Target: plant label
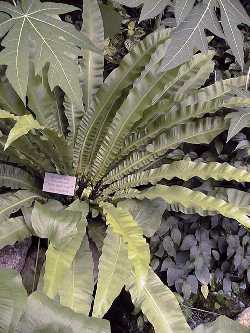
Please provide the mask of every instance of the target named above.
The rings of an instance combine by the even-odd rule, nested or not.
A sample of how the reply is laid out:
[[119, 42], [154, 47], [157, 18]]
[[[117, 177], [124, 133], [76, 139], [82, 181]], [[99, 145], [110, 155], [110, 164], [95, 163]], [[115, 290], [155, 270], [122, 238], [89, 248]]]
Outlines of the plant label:
[[52, 173], [45, 173], [45, 175], [43, 187], [43, 191], [53, 193], [65, 195], [73, 196], [74, 194], [76, 182], [76, 177], [63, 175], [60, 175]]

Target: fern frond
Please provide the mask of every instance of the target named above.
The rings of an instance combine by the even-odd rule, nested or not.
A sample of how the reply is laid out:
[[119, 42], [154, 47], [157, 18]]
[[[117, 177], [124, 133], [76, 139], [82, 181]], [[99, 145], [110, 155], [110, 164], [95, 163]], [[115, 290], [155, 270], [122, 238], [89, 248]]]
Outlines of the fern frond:
[[142, 41], [127, 55], [123, 59], [120, 64], [120, 66], [109, 75], [102, 86], [97, 93], [94, 99], [93, 104], [85, 114], [80, 124], [74, 151], [74, 163], [77, 174], [87, 174], [97, 151], [107, 130], [108, 126], [112, 119], [115, 111], [113, 107], [119, 97], [126, 88], [133, 84], [133, 82], [140, 74], [144, 67], [159, 44], [163, 43], [169, 36], [169, 31], [158, 31], [149, 35]]
[[92, 254], [90, 250], [87, 236], [85, 236], [79, 249], [72, 263], [70, 270], [66, 273], [63, 281], [59, 291], [60, 300], [60, 304], [69, 308], [73, 310], [74, 312], [84, 314], [88, 316], [90, 311], [91, 305], [93, 298], [94, 281], [93, 274], [93, 263]]
[[3, 187], [9, 187], [13, 189], [36, 189], [36, 183], [34, 179], [29, 173], [25, 171], [20, 168], [5, 164], [0, 164], [0, 186]]
[[214, 69], [214, 62], [210, 61], [209, 61], [203, 65], [199, 70], [198, 72], [193, 75], [187, 80], [184, 83], [179, 89], [177, 89], [174, 95], [175, 100], [181, 101], [182, 100], [187, 96], [195, 91], [205, 84], [206, 80], [207, 80]]
[[13, 88], [5, 76], [3, 76], [1, 81], [0, 82], [0, 108], [19, 116], [26, 114], [27, 112], [24, 105], [22, 101]]
[[[192, 91], [192, 86], [195, 86], [195, 82], [194, 84], [193, 79], [195, 76], [197, 79], [196, 85], [199, 88], [208, 77], [212, 69], [213, 71], [214, 64], [212, 61], [214, 54], [213, 50], [206, 53], [208, 54], [197, 54], [193, 56], [191, 60], [181, 65], [177, 68], [178, 72], [175, 79], [170, 85], [166, 85], [163, 90], [158, 93], [153, 99], [152, 104], [156, 104], [163, 97], [169, 96], [174, 97], [182, 87], [186, 91], [186, 85], [190, 86], [190, 91]], [[207, 70], [203, 72], [204, 68]]]
[[227, 163], [210, 162], [206, 163], [198, 161], [184, 160], [176, 161], [170, 164], [163, 165], [159, 168], [155, 169], [151, 169], [144, 171], [140, 171], [136, 173], [130, 175], [112, 184], [106, 189], [104, 190], [103, 194], [108, 195], [113, 193], [119, 190], [127, 189], [132, 187], [136, 187], [141, 185], [145, 185], [150, 183], [154, 185], [155, 184], [163, 179], [170, 180], [176, 177], [186, 181], [194, 177], [198, 177], [204, 180], [211, 178], [217, 180], [225, 180], [229, 181], [234, 180], [240, 182], [250, 182], [250, 174], [247, 170], [234, 167]]
[[12, 218], [4, 220], [5, 221], [0, 222], [0, 249], [8, 245], [12, 245], [16, 243], [15, 242], [24, 240], [25, 238], [30, 237], [31, 237], [31, 233], [29, 229], [25, 223], [23, 217], [15, 217], [17, 218]]
[[67, 118], [69, 126], [68, 127], [69, 132], [68, 137], [70, 141], [74, 144], [79, 126], [84, 113], [84, 107], [80, 107], [73, 103], [67, 95], [65, 95], [63, 104], [64, 108], [64, 112]]
[[149, 249], [148, 245], [146, 241], [143, 237], [143, 233], [142, 229], [138, 226], [132, 216], [126, 211], [121, 208], [117, 208], [111, 204], [107, 203], [100, 203], [101, 207], [103, 208], [103, 212], [106, 217], [107, 224], [110, 225], [113, 232], [121, 236], [123, 241], [127, 244], [128, 254], [128, 258], [131, 262], [133, 266], [138, 284], [139, 288], [144, 284], [146, 279], [149, 267], [150, 256]]
[[[83, 50], [83, 99], [86, 111], [87, 113], [93, 101], [93, 97], [96, 93], [98, 89], [103, 83], [104, 56], [103, 54], [98, 54], [92, 51], [88, 50]], [[104, 31], [103, 22], [99, 6], [97, 0], [84, 0], [83, 3], [83, 21], [82, 32], [86, 34], [93, 43], [103, 52], [104, 46]]]
[[53, 300], [57, 296], [62, 285], [64, 280], [65, 275], [70, 269], [77, 252], [81, 246], [82, 240], [86, 232], [86, 216], [88, 213], [88, 206], [84, 202], [74, 201], [66, 210], [71, 210], [82, 213], [82, 219], [78, 222], [77, 227], [78, 233], [64, 246], [60, 248], [56, 248], [51, 242], [46, 253], [46, 258], [43, 288], [44, 293]]
[[[119, 194], [119, 197], [143, 199], [146, 198], [150, 200], [158, 198], [162, 199], [171, 205], [176, 203], [181, 205], [186, 208], [192, 208], [198, 212], [199, 214], [200, 210], [207, 211], [216, 212], [226, 217], [234, 219], [244, 226], [248, 228], [250, 227], [250, 219], [244, 211], [239, 207], [233, 204], [226, 201], [213, 196], [205, 195], [204, 193], [180, 186], [171, 186], [158, 185], [140, 192], [135, 190], [127, 192], [122, 193], [122, 190]], [[116, 195], [116, 201], [118, 198]]]
[[170, 110], [165, 110], [165, 99], [163, 103], [159, 102], [156, 113], [161, 112], [165, 114], [160, 115], [154, 120], [148, 123], [144, 128], [140, 129], [128, 136], [125, 140], [124, 146], [121, 150], [121, 156], [127, 156], [131, 151], [136, 150], [141, 146], [149, 143], [149, 141], [153, 139], [162, 132], [174, 126], [185, 123], [189, 120], [196, 118], [201, 118], [204, 114], [215, 113], [224, 105], [222, 98], [214, 100], [185, 107], [178, 107], [178, 105], [174, 105]]
[[157, 200], [147, 200], [149, 199], [142, 200], [138, 200], [134, 199], [130, 200], [123, 200], [118, 202], [117, 206], [123, 209], [128, 211], [133, 217], [136, 222], [142, 229], [145, 236], [149, 238], [152, 237], [159, 228], [162, 220], [162, 216], [166, 208], [166, 204], [164, 201], [156, 199]]
[[48, 66], [42, 70], [42, 77], [35, 74], [34, 66], [30, 64], [29, 78], [27, 90], [28, 104], [31, 109], [35, 115], [37, 120], [42, 126], [53, 129], [60, 134], [64, 133], [65, 129], [64, 123], [62, 118], [63, 116], [63, 112], [59, 107], [58, 102], [55, 95], [51, 90], [49, 86], [48, 79]]
[[250, 193], [238, 190], [234, 188], [226, 188], [218, 187], [220, 188], [216, 188], [214, 193], [213, 194], [214, 196], [222, 199], [237, 206], [248, 215], [250, 215]]
[[116, 114], [110, 126], [107, 134], [102, 144], [92, 167], [92, 174], [94, 177], [94, 182], [98, 181], [104, 176], [112, 162], [116, 159], [124, 140], [133, 126], [142, 116], [145, 109], [154, 103], [154, 101], [160, 98], [172, 87], [195, 71], [198, 71], [201, 66], [207, 61], [207, 56], [201, 55], [197, 55], [187, 64], [184, 65], [181, 72], [177, 69], [167, 72], [157, 73], [157, 68], [159, 64], [149, 72], [147, 74], [144, 80], [141, 81], [131, 89], [126, 99]]
[[49, 129], [45, 129], [41, 132], [44, 134], [44, 139], [46, 139], [42, 142], [44, 145], [43, 151], [47, 152], [49, 153], [49, 157], [53, 162], [57, 169], [57, 171], [62, 172], [65, 174], [72, 175], [73, 173], [72, 152], [72, 148], [68, 142], [66, 140], [63, 135], [59, 135], [54, 131]]
[[170, 203], [172, 204], [167, 204], [166, 209], [166, 210], [180, 213], [189, 214], [198, 214], [201, 216], [212, 216], [217, 215], [219, 214], [215, 211], [210, 211], [202, 209], [198, 207], [187, 208], [182, 205], [183, 204], [177, 203]]
[[122, 289], [126, 283], [129, 277], [129, 273], [131, 269], [130, 263], [128, 259], [128, 250], [121, 236], [113, 232], [110, 227], [109, 227], [105, 238], [99, 263], [99, 268], [97, 289], [95, 299], [93, 311], [93, 316], [98, 318], [102, 318], [108, 310], [112, 304], [114, 300], [120, 293]]
[[[7, 136], [3, 135], [5, 136], [0, 137], [0, 141], [1, 151], [5, 153], [3, 154], [8, 155], [12, 158], [14, 162], [18, 163], [19, 165], [26, 166], [27, 168], [35, 170], [38, 174], [42, 174], [46, 171], [48, 172], [56, 170], [53, 165], [46, 156], [40, 149], [39, 146], [34, 146], [33, 144], [27, 136], [22, 137], [17, 140], [9, 147], [7, 151], [3, 151], [7, 140]], [[41, 140], [38, 141], [41, 143]]]
[[0, 274], [0, 314], [1, 312], [0, 320], [0, 324], [1, 332], [13, 332], [17, 331], [17, 326], [19, 326], [20, 319], [25, 309], [27, 300], [27, 293], [22, 283], [22, 279], [19, 273], [14, 270], [8, 269], [1, 269]]
[[104, 178], [104, 184], [110, 183], [132, 172], [142, 168], [148, 168], [151, 162], [153, 162], [159, 157], [165, 154], [170, 149], [174, 149], [184, 142], [196, 144], [201, 144], [199, 143], [207, 144], [211, 142], [214, 138], [228, 127], [228, 121], [227, 123], [223, 117], [215, 117], [211, 118], [207, 117], [198, 120], [174, 127], [159, 136], [150, 144], [146, 147], [146, 151], [142, 152], [134, 152], [123, 161]]
[[36, 200], [40, 199], [42, 197], [37, 193], [33, 193], [29, 191], [25, 190], [20, 190], [14, 193], [8, 193], [0, 195], [0, 222], [5, 220], [8, 219], [11, 214], [19, 210], [20, 208], [29, 206], [30, 205]]
[[46, 253], [46, 257], [44, 279], [44, 283], [43, 290], [46, 295], [52, 299], [54, 299], [58, 293], [60, 289], [64, 279], [65, 275], [70, 269], [76, 254], [80, 247], [85, 232], [85, 228], [79, 228], [79, 234], [74, 237], [65, 247], [61, 249], [57, 249], [51, 244], [50, 244]]
[[[231, 92], [234, 88], [244, 87], [246, 83], [246, 76], [239, 76], [239, 77], [222, 80], [217, 81], [213, 84], [198, 90], [198, 92], [191, 95], [186, 98], [182, 101], [180, 101], [182, 106], [185, 106], [194, 104], [207, 102], [219, 97], [221, 97]], [[176, 101], [178, 101], [178, 98], [176, 98]]]
[[156, 333], [191, 333], [191, 330], [188, 325], [182, 312], [176, 297], [170, 289], [165, 285], [163, 283], [157, 275], [150, 268], [147, 280], [140, 293], [139, 294], [135, 282], [135, 278], [132, 272], [131, 276], [130, 283], [127, 283], [127, 288], [131, 295], [133, 303], [137, 304], [141, 309], [144, 314], [153, 326]]

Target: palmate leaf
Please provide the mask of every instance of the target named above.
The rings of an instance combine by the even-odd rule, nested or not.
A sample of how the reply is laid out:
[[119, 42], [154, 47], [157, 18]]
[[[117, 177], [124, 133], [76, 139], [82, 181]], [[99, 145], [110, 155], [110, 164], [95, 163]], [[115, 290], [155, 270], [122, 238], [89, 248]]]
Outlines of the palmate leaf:
[[146, 241], [143, 237], [143, 231], [137, 224], [133, 218], [131, 214], [121, 208], [117, 208], [111, 204], [107, 203], [100, 203], [101, 207], [103, 208], [103, 212], [106, 217], [106, 221], [108, 225], [110, 225], [113, 232], [121, 236], [123, 241], [127, 244], [128, 252], [128, 257], [132, 264], [136, 275], [137, 284], [139, 289], [142, 287], [145, 282], [147, 275], [149, 267], [149, 263], [150, 257], [148, 245]]
[[155, 1], [149, 0], [144, 0], [144, 3], [141, 12], [139, 22], [140, 22], [147, 19], [153, 18], [158, 15], [164, 11], [165, 7], [171, 3], [171, 0], [153, 0]]
[[243, 37], [238, 27], [241, 23], [250, 24], [250, 18], [247, 14], [244, 8], [241, 4], [239, 0], [218, 0], [220, 8], [221, 14], [221, 24], [222, 24], [226, 39], [232, 51], [232, 52], [242, 69], [244, 65], [243, 39]]
[[211, 162], [206, 163], [198, 161], [184, 160], [179, 160], [181, 161], [176, 161], [170, 164], [166, 164], [156, 169], [151, 169], [144, 171], [140, 171], [136, 173], [130, 175], [110, 185], [103, 193], [105, 195], [113, 193], [119, 190], [127, 189], [132, 187], [136, 187], [141, 185], [145, 185], [150, 183], [154, 185], [155, 184], [163, 179], [170, 180], [176, 177], [186, 181], [194, 177], [198, 177], [204, 180], [211, 178], [217, 180], [225, 180], [229, 181], [234, 180], [240, 182], [250, 182], [250, 174], [247, 170], [243, 169], [236, 168], [227, 163], [223, 163]]
[[206, 35], [203, 29], [207, 29], [216, 35], [222, 38], [225, 36], [222, 31], [213, 8], [214, 0], [209, 0], [204, 3], [200, 3], [194, 7], [190, 13], [180, 25], [173, 31], [171, 42], [166, 52], [166, 56], [161, 66], [160, 70], [164, 71], [168, 69], [171, 69], [181, 64], [190, 59], [193, 55], [194, 49], [198, 49], [205, 53], [208, 51], [208, 43]]
[[175, 12], [175, 16], [177, 24], [177, 26], [182, 22], [183, 22], [186, 17], [188, 16], [194, 5], [195, 1], [196, 0], [176, 0], [175, 2], [175, 6], [174, 8]]
[[26, 238], [31, 236], [32, 234], [28, 227], [27, 226], [23, 218], [24, 217], [17, 217], [15, 218], [11, 218], [4, 221], [0, 222], [0, 249], [8, 245], [12, 245], [16, 243], [15, 242], [24, 240]]
[[122, 0], [115, 0], [118, 2], [123, 5], [130, 7], [138, 7], [138, 6], [143, 4], [139, 21], [141, 21], [140, 22], [144, 20], [153, 18], [158, 15], [162, 12], [164, 11], [165, 7], [171, 3], [171, 0]]
[[94, 289], [93, 264], [92, 254], [89, 247], [89, 242], [87, 236], [85, 236], [79, 249], [72, 263], [70, 270], [66, 273], [62, 284], [59, 290], [60, 304], [68, 307], [77, 313], [81, 313], [87, 316], [89, 315], [90, 310], [93, 298], [92, 294]]
[[40, 195], [37, 193], [33, 193], [29, 191], [25, 190], [18, 190], [20, 191], [0, 195], [0, 222], [1, 222], [9, 218], [10, 215], [18, 210], [23, 207], [26, 207], [32, 204], [33, 201], [37, 200], [42, 199]]
[[127, 283], [127, 288], [131, 295], [133, 302], [139, 305], [143, 312], [146, 316], [153, 326], [156, 333], [191, 333], [191, 330], [186, 322], [184, 315], [183, 315], [177, 300], [175, 296], [169, 288], [163, 284], [158, 276], [150, 269], [146, 282], [139, 295], [135, 282], [135, 277], [132, 273], [130, 283]]
[[227, 141], [227, 142], [231, 139], [244, 128], [250, 126], [250, 108], [240, 108], [235, 112], [231, 113], [226, 116], [227, 119], [230, 119], [230, 124], [228, 132]]
[[126, 99], [117, 112], [110, 126], [94, 162], [92, 168], [95, 182], [101, 179], [105, 174], [110, 165], [115, 160], [116, 160], [125, 138], [129, 133], [134, 124], [141, 119], [146, 108], [157, 102], [158, 100], [172, 88], [181, 85], [192, 75], [199, 71], [200, 68], [211, 59], [211, 54], [207, 55], [197, 55], [188, 63], [183, 66], [179, 69], [178, 68], [171, 71], [162, 72], [159, 76], [156, 69], [161, 65], [159, 64], [154, 65], [144, 79], [134, 85]]
[[114, 300], [120, 293], [122, 289], [126, 283], [129, 277], [129, 273], [131, 269], [131, 265], [128, 259], [128, 251], [127, 247], [124, 243], [121, 236], [113, 232], [110, 227], [108, 227], [102, 250], [102, 254], [100, 258], [99, 265], [98, 282], [93, 311], [93, 316], [98, 318], [102, 318], [109, 309], [112, 304]]
[[78, 174], [87, 174], [92, 167], [92, 162], [101, 144], [116, 110], [116, 104], [126, 88], [133, 84], [134, 80], [138, 77], [143, 69], [158, 46], [163, 43], [169, 38], [169, 31], [156, 31], [148, 36], [135, 46], [133, 50], [122, 59], [120, 66], [109, 75], [102, 86], [98, 91], [94, 99], [92, 107], [85, 113], [80, 125], [74, 150], [74, 162], [76, 170]]
[[36, 292], [28, 297], [27, 305], [24, 313], [18, 326], [17, 333], [60, 333], [80, 333], [84, 332], [93, 333], [110, 333], [110, 326], [107, 321], [95, 318], [90, 318], [83, 314], [78, 314], [66, 307], [62, 306], [56, 302], [51, 300], [43, 294], [38, 292]]
[[[204, 29], [208, 29], [216, 35], [226, 39], [236, 59], [242, 68], [244, 64], [243, 41], [243, 37], [238, 27], [239, 24], [244, 23], [249, 25], [249, 18], [244, 8], [238, 0], [219, 0], [216, 2], [213, 0], [207, 0], [207, 1], [197, 5], [191, 10], [189, 15], [182, 21], [172, 35], [172, 42], [167, 51], [166, 58], [162, 66], [162, 70], [168, 68], [172, 68], [188, 59], [192, 56], [193, 49], [197, 48], [203, 52], [207, 52], [207, 40], [205, 36]], [[221, 22], [225, 36], [222, 32], [214, 11], [214, 7], [216, 3], [219, 5], [221, 13]]]
[[[242, 69], [244, 64], [243, 37], [238, 27], [242, 23], [249, 25], [250, 20], [244, 8], [241, 4], [239, 0], [205, 0], [194, 6], [195, 0], [176, 0], [174, 9], [177, 27], [172, 34], [172, 40], [169, 47], [166, 52], [165, 62], [164, 60], [161, 70], [174, 68], [192, 57], [194, 49], [197, 49], [203, 52], [207, 52], [208, 48], [208, 42], [204, 30], [207, 29], [216, 35], [226, 40]], [[150, 18], [160, 13], [169, 2], [166, 0], [157, 0], [153, 1], [145, 0], [138, 1], [122, 0], [115, 0], [130, 7], [135, 7], [144, 4], [141, 15], [140, 20]], [[222, 30], [215, 13], [215, 7], [220, 7]]]
[[[192, 190], [181, 186], [170, 186], [156, 185], [156, 186], [146, 190], [142, 191], [134, 190], [126, 192], [127, 191], [121, 192], [118, 195], [119, 197], [143, 199], [146, 198], [150, 200], [160, 198], [164, 200], [169, 204], [179, 203], [186, 208], [194, 208], [199, 214], [199, 210], [216, 212], [226, 217], [234, 219], [244, 226], [248, 228], [250, 227], [250, 219], [244, 211], [239, 207], [233, 204], [226, 201], [213, 196], [208, 196], [201, 192]], [[115, 200], [119, 199], [116, 195]]]
[[130, 155], [123, 161], [118, 164], [104, 179], [105, 184], [112, 182], [130, 173], [139, 169], [149, 167], [151, 162], [155, 162], [155, 160], [166, 153], [170, 149], [177, 148], [181, 143], [186, 142], [194, 144], [209, 143], [219, 134], [225, 130], [228, 126], [228, 123], [223, 118], [217, 117], [210, 118], [208, 117], [193, 121], [187, 122], [186, 124], [177, 126], [170, 129], [160, 135], [147, 146], [145, 151], [142, 152], [136, 151]]
[[16, 271], [12, 270], [3, 270], [3, 268], [0, 272], [0, 314], [1, 312], [0, 319], [0, 333], [12, 332], [16, 332], [16, 328], [22, 313], [26, 304], [27, 294], [22, 284], [22, 279], [20, 275]]
[[45, 294], [49, 297], [53, 299], [58, 293], [60, 289], [64, 279], [65, 274], [69, 271], [73, 262], [75, 256], [82, 243], [82, 240], [86, 232], [86, 216], [88, 212], [88, 206], [85, 202], [81, 202], [77, 200], [70, 205], [66, 210], [71, 211], [72, 215], [75, 212], [80, 212], [82, 215], [82, 219], [78, 221], [77, 228], [77, 233], [64, 247], [60, 248], [55, 248], [51, 243], [46, 253], [46, 259], [43, 290]]
[[75, 7], [67, 5], [46, 2], [42, 4], [39, 0], [33, 1], [23, 1], [21, 5], [13, 6], [4, 2], [0, 2], [0, 8], [1, 12], [6, 13], [7, 19], [0, 23], [2, 37], [7, 33], [2, 43], [5, 48], [0, 54], [0, 64], [7, 65], [6, 75], [13, 87], [24, 102], [24, 104], [27, 90], [29, 66], [29, 57], [34, 62], [36, 74], [42, 74], [42, 68], [49, 62], [48, 81], [52, 91], [56, 86], [60, 86], [71, 99], [78, 105], [82, 105], [82, 94], [78, 79], [78, 66], [76, 60], [80, 50], [76, 47], [91, 48], [96, 51], [95, 47], [85, 35], [75, 30], [74, 27], [57, 19], [52, 17], [51, 14], [59, 15], [76, 9]]

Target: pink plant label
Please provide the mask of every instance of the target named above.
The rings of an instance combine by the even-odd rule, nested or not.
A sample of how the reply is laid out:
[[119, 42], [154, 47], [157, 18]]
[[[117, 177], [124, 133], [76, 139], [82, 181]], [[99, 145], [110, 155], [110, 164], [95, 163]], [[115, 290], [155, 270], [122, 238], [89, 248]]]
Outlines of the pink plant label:
[[45, 173], [45, 175], [43, 187], [43, 191], [53, 193], [65, 195], [73, 196], [74, 194], [76, 182], [76, 177], [70, 176], [60, 175], [52, 173]]

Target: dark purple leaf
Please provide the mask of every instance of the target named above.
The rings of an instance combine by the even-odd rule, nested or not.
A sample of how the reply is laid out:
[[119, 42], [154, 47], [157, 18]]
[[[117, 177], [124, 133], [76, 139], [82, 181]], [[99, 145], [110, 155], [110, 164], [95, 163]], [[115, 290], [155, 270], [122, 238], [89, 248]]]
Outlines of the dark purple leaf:
[[176, 227], [174, 227], [171, 231], [171, 237], [175, 245], [176, 244], [178, 246], [179, 246], [181, 241], [181, 236], [182, 238], [180, 230]]
[[184, 272], [183, 270], [174, 268], [169, 268], [167, 272], [167, 278], [168, 286], [173, 286], [177, 280], [183, 276]]
[[197, 240], [195, 239], [194, 235], [186, 235], [183, 240], [180, 248], [181, 251], [184, 251], [191, 250], [189, 249], [197, 244]]

